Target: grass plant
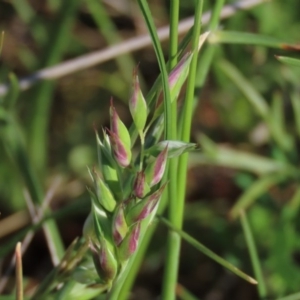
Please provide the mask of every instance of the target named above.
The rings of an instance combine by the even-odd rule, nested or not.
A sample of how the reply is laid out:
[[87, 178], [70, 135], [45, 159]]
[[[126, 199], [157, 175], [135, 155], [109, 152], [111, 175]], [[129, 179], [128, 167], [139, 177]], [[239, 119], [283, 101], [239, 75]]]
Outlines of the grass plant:
[[[70, 300], [109, 299], [113, 300], [138, 299], [138, 286], [147, 286], [140, 280], [148, 271], [152, 279], [148, 285], [157, 285], [155, 278], [159, 278], [159, 291], [147, 291], [149, 297], [167, 299], [202, 299], [216, 292], [226, 299], [238, 299], [239, 295], [253, 294], [253, 299], [300, 300], [298, 283], [300, 278], [298, 220], [300, 199], [298, 142], [300, 131], [299, 79], [300, 72], [299, 45], [295, 42], [298, 30], [281, 30], [277, 25], [289, 22], [299, 29], [299, 4], [274, 1], [245, 0], [233, 5], [222, 0], [211, 3], [201, 0], [183, 3], [177, 0], [154, 4], [147, 0], [125, 1], [115, 7], [113, 2], [49, 1], [39, 5], [23, 0], [0, 4], [0, 8], [23, 25], [27, 33], [16, 32], [29, 44], [13, 51], [6, 48], [14, 31], [13, 21], [0, 14], [0, 27], [4, 29], [0, 39], [0, 54], [4, 62], [0, 72], [0, 94], [1, 184], [1, 218], [21, 209], [31, 221], [23, 230], [1, 232], [2, 222], [0, 218], [1, 258], [7, 268], [0, 280], [0, 299], [57, 299]], [[33, 271], [27, 270], [28, 262], [24, 254], [36, 245], [34, 237], [42, 227], [46, 238], [45, 248], [52, 267], [39, 270], [45, 275], [32, 283]], [[59, 65], [66, 58], [92, 51], [100, 45], [116, 50], [99, 60], [115, 59], [96, 68], [99, 59], [96, 54]], [[10, 50], [16, 61], [16, 75], [20, 70], [33, 74], [22, 81], [11, 71]], [[151, 41], [151, 48], [134, 55], [121, 47], [125, 38], [133, 49], [139, 49]], [[190, 29], [183, 29], [182, 15], [194, 13]], [[162, 44], [165, 34], [158, 26], [159, 22], [169, 25], [168, 42]], [[69, 111], [65, 122], [55, 111], [60, 109]], [[76, 231], [73, 218], [77, 217], [84, 232]], [[227, 282], [231, 288], [221, 290], [217, 282]], [[137, 30], [144, 33], [138, 42], [133, 36]], [[12, 269], [16, 270], [14, 283], [9, 285]], [[262, 3], [250, 13], [246, 9]], [[211, 179], [206, 169], [215, 170]], [[73, 85], [77, 75], [83, 81]], [[226, 21], [220, 22], [225, 15], [232, 16]], [[226, 190], [235, 195], [226, 198]], [[207, 8], [211, 10], [210, 16], [203, 12]], [[33, 83], [38, 85], [24, 93]], [[71, 74], [88, 67], [83, 73]], [[7, 256], [15, 249], [13, 259]], [[217, 178], [225, 173], [226, 180]], [[63, 74], [70, 76], [57, 80]], [[120, 96], [113, 100], [109, 95]], [[86, 75], [89, 83], [83, 83]]]

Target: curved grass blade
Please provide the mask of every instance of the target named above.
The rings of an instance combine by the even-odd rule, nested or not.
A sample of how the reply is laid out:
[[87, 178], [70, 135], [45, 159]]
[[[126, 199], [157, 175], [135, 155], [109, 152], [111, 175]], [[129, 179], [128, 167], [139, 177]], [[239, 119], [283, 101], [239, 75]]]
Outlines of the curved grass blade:
[[164, 58], [162, 49], [157, 33], [151, 13], [147, 1], [143, 0], [138, 0], [138, 3], [142, 12], [153, 43], [154, 48], [158, 62], [161, 74], [162, 84], [164, 99], [164, 106], [165, 136], [167, 140], [172, 134], [172, 130], [171, 125], [172, 125], [171, 118], [171, 98], [170, 91], [168, 83], [168, 74], [166, 64]]
[[219, 256], [202, 244], [188, 234], [181, 230], [174, 228], [174, 226], [168, 221], [164, 218], [160, 216], [158, 216], [159, 220], [170, 229], [180, 235], [180, 237], [186, 241], [204, 254], [224, 267], [238, 276], [242, 278], [252, 284], [257, 284], [257, 281], [253, 278], [243, 272], [227, 261]]

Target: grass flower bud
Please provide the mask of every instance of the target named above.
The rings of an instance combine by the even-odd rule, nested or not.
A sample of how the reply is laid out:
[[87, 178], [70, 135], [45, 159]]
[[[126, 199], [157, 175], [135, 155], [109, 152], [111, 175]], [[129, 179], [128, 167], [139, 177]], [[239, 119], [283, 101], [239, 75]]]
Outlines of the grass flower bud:
[[152, 212], [156, 206], [160, 199], [166, 185], [166, 183], [163, 185], [156, 191], [151, 195], [142, 200], [130, 209], [126, 216], [126, 221], [127, 219], [128, 224], [135, 224], [133, 223], [139, 222], [149, 216]]
[[129, 101], [129, 107], [134, 123], [136, 127], [139, 132], [142, 132], [145, 126], [147, 118], [147, 105], [144, 97], [140, 88], [140, 86], [137, 74], [137, 69], [134, 70], [133, 79], [133, 92], [131, 97]]
[[[175, 67], [170, 73], [168, 79], [169, 86], [170, 90], [171, 102], [172, 102], [177, 99], [180, 91], [187, 77], [189, 70], [190, 64], [192, 57], [192, 55], [190, 51], [183, 56], [179, 62]], [[163, 110], [163, 98], [159, 97], [156, 104], [156, 108], [155, 110], [154, 117], [156, 117], [160, 116]]]
[[110, 130], [108, 131], [110, 135], [110, 139], [114, 154], [115, 158], [119, 165], [123, 167], [127, 167], [130, 163], [132, 154], [131, 153], [131, 141], [129, 133], [126, 127], [119, 117], [113, 105], [111, 100], [110, 113]]
[[121, 204], [119, 205], [118, 205], [115, 211], [113, 218], [112, 228], [113, 238], [116, 245], [118, 246], [122, 241], [126, 235], [128, 231], [128, 227], [125, 218], [123, 205]]
[[143, 198], [150, 192], [150, 188], [147, 183], [146, 181], [145, 174], [142, 170], [141, 172], [138, 172], [134, 182], [134, 186], [133, 188], [135, 196], [139, 198]]
[[122, 198], [122, 189], [119, 178], [118, 177], [118, 172], [117, 170], [118, 166], [111, 153], [111, 149], [110, 144], [107, 144], [107, 140], [109, 143], [109, 138], [108, 138], [106, 133], [104, 133], [104, 142], [103, 144], [99, 138], [98, 134], [96, 134], [97, 142], [98, 157], [99, 163], [99, 167], [103, 176], [103, 178], [105, 182], [108, 186], [117, 200], [121, 200]]
[[106, 282], [108, 282], [112, 281], [115, 277], [117, 273], [118, 267], [118, 263], [113, 253], [109, 248], [104, 238], [101, 238], [100, 245], [100, 250], [95, 244], [91, 242], [90, 245], [90, 249], [92, 253], [93, 260], [98, 274], [100, 278], [101, 279]]
[[111, 140], [114, 156], [116, 160], [121, 167], [125, 167], [129, 166], [131, 159], [131, 150], [127, 148], [119, 137], [119, 136], [114, 133], [110, 131], [108, 131], [110, 135], [110, 142]]
[[180, 91], [187, 77], [189, 70], [190, 64], [192, 57], [192, 56], [191, 52], [187, 52], [182, 58], [169, 75], [168, 81], [170, 89], [171, 97], [171, 101], [172, 101], [177, 98]]
[[145, 171], [147, 181], [150, 187], [154, 186], [155, 185], [160, 182], [164, 174], [166, 164], [168, 155], [168, 144], [163, 151], [157, 156], [156, 160], [148, 165]]
[[[101, 205], [103, 207], [108, 211], [111, 212], [115, 209], [116, 204], [116, 200], [115, 200], [113, 195], [109, 188], [95, 171], [93, 171], [92, 176], [95, 185], [96, 197], [98, 201]], [[89, 191], [92, 197], [93, 197], [93, 192]]]
[[120, 261], [123, 262], [127, 261], [134, 252], [136, 251], [140, 234], [140, 222], [137, 222], [129, 228], [129, 230], [126, 236], [120, 245], [118, 249], [118, 256]]

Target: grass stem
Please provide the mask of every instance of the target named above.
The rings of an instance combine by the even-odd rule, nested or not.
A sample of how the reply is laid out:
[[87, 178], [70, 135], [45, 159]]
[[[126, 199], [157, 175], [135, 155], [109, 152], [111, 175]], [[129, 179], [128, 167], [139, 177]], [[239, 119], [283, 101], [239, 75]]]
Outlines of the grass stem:
[[[187, 83], [187, 89], [185, 103], [183, 110], [184, 119], [181, 140], [188, 142], [190, 138], [190, 133], [192, 117], [192, 112], [194, 95], [195, 79], [199, 39], [201, 28], [201, 20], [203, 4], [203, 1], [196, 1], [195, 10], [195, 18], [192, 39], [192, 51], [194, 51]], [[172, 300], [176, 297], [175, 292], [178, 275], [178, 266], [181, 240], [179, 235], [174, 232], [170, 232], [169, 236], [167, 258], [165, 275], [163, 285], [163, 299]], [[185, 194], [187, 163], [188, 156], [184, 153], [179, 160], [177, 173], [178, 175], [177, 183], [178, 189], [176, 198], [171, 200], [176, 202], [170, 209], [170, 213], [169, 217], [172, 224], [175, 228], [181, 229], [183, 221]]]
[[[175, 299], [175, 287], [177, 280], [177, 273], [179, 261], [174, 256], [177, 252], [173, 252], [173, 256], [169, 255], [172, 251], [173, 244], [180, 242], [180, 238], [174, 232], [170, 231], [168, 235], [167, 246], [166, 267], [164, 271], [164, 282], [162, 290], [162, 299]], [[177, 63], [178, 41], [178, 35], [177, 31], [179, 19], [179, 1], [175, 0], [170, 3], [170, 33], [169, 56], [169, 72]], [[169, 213], [170, 221], [177, 207], [177, 167], [178, 159], [174, 158], [169, 161], [168, 170], [168, 178], [170, 181], [168, 185]], [[167, 139], [172, 140], [177, 140], [177, 102], [175, 99], [171, 106], [171, 112], [172, 118], [171, 127]]]

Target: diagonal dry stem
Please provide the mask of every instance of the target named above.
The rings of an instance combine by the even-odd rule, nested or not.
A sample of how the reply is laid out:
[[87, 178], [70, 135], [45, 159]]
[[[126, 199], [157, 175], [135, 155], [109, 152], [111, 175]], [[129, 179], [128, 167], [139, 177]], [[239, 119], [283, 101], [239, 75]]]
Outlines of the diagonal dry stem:
[[[30, 75], [19, 80], [19, 85], [21, 90], [25, 90], [29, 88], [34, 84], [42, 80], [56, 79], [81, 70], [85, 69], [112, 59], [120, 55], [141, 49], [151, 45], [151, 38], [147, 33], [127, 40], [123, 42], [113, 46], [105, 48], [105, 49], [86, 54], [74, 59], [61, 63], [52, 67], [42, 69]], [[240, 10], [246, 10], [263, 3], [270, 1], [271, 0], [242, 0], [229, 5], [224, 6], [221, 13], [220, 18], [225, 19], [230, 17]], [[179, 24], [178, 29], [178, 34], [182, 35], [188, 32], [193, 25], [194, 17], [183, 19]], [[165, 26], [157, 30], [158, 36], [161, 41], [166, 41], [169, 37], [169, 26]], [[6, 95], [11, 85], [8, 84], [2, 84], [0, 87], [0, 96]], [[203, 14], [202, 21], [203, 25], [208, 24], [212, 13], [210, 11]]]

